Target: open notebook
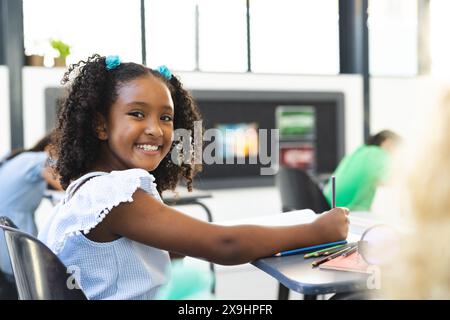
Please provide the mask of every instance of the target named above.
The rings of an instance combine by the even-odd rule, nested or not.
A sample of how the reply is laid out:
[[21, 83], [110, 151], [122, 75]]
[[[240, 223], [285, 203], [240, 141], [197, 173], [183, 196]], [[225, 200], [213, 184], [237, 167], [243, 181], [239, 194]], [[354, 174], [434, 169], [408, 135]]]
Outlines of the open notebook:
[[357, 272], [364, 273], [371, 273], [369, 266], [357, 252], [356, 252], [344, 257], [340, 256], [324, 263], [318, 266], [322, 269], [327, 269], [343, 271]]

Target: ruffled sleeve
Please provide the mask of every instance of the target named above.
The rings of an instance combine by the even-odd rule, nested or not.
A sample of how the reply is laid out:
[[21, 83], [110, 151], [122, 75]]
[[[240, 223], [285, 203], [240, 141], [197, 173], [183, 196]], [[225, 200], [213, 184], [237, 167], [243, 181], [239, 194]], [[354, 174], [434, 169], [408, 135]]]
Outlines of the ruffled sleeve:
[[143, 190], [161, 201], [160, 195], [157, 191], [154, 177], [146, 171], [142, 169], [132, 169], [121, 171], [114, 171], [110, 173], [97, 173], [100, 175], [92, 177], [93, 174], [87, 175], [72, 183], [68, 188], [65, 200], [55, 208], [54, 214], [44, 227], [39, 237], [56, 253], [60, 252], [64, 246], [65, 242], [68, 237], [82, 233], [86, 234], [103, 220], [106, 215], [115, 207], [124, 202], [133, 202], [132, 196], [138, 188]]

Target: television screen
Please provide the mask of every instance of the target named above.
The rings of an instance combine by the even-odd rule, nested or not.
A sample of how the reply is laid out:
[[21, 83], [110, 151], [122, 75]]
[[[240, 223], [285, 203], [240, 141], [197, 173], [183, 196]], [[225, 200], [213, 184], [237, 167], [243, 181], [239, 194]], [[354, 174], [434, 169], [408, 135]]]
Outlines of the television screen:
[[216, 139], [218, 146], [217, 151], [219, 156], [225, 159], [238, 158], [257, 157], [258, 153], [258, 125], [255, 123], [228, 123], [226, 124], [220, 123], [215, 126], [220, 132], [220, 135]]

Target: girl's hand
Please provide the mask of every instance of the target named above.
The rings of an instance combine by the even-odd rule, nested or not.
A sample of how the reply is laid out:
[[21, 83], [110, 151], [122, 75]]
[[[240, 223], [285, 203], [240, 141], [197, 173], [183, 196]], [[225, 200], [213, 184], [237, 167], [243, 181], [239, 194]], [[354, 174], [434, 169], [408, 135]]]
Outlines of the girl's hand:
[[312, 224], [321, 238], [323, 242], [329, 242], [342, 240], [346, 239], [348, 232], [349, 219], [348, 218], [349, 210], [346, 208], [334, 208], [329, 211], [322, 213]]

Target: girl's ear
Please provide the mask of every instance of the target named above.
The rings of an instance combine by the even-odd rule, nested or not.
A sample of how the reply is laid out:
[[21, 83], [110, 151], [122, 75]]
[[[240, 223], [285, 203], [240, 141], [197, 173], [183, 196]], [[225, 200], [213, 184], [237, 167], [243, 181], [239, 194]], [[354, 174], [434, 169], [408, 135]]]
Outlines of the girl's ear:
[[104, 141], [108, 139], [108, 135], [107, 128], [106, 120], [103, 115], [99, 114], [97, 114], [96, 119], [96, 134], [98, 138], [99, 139]]

